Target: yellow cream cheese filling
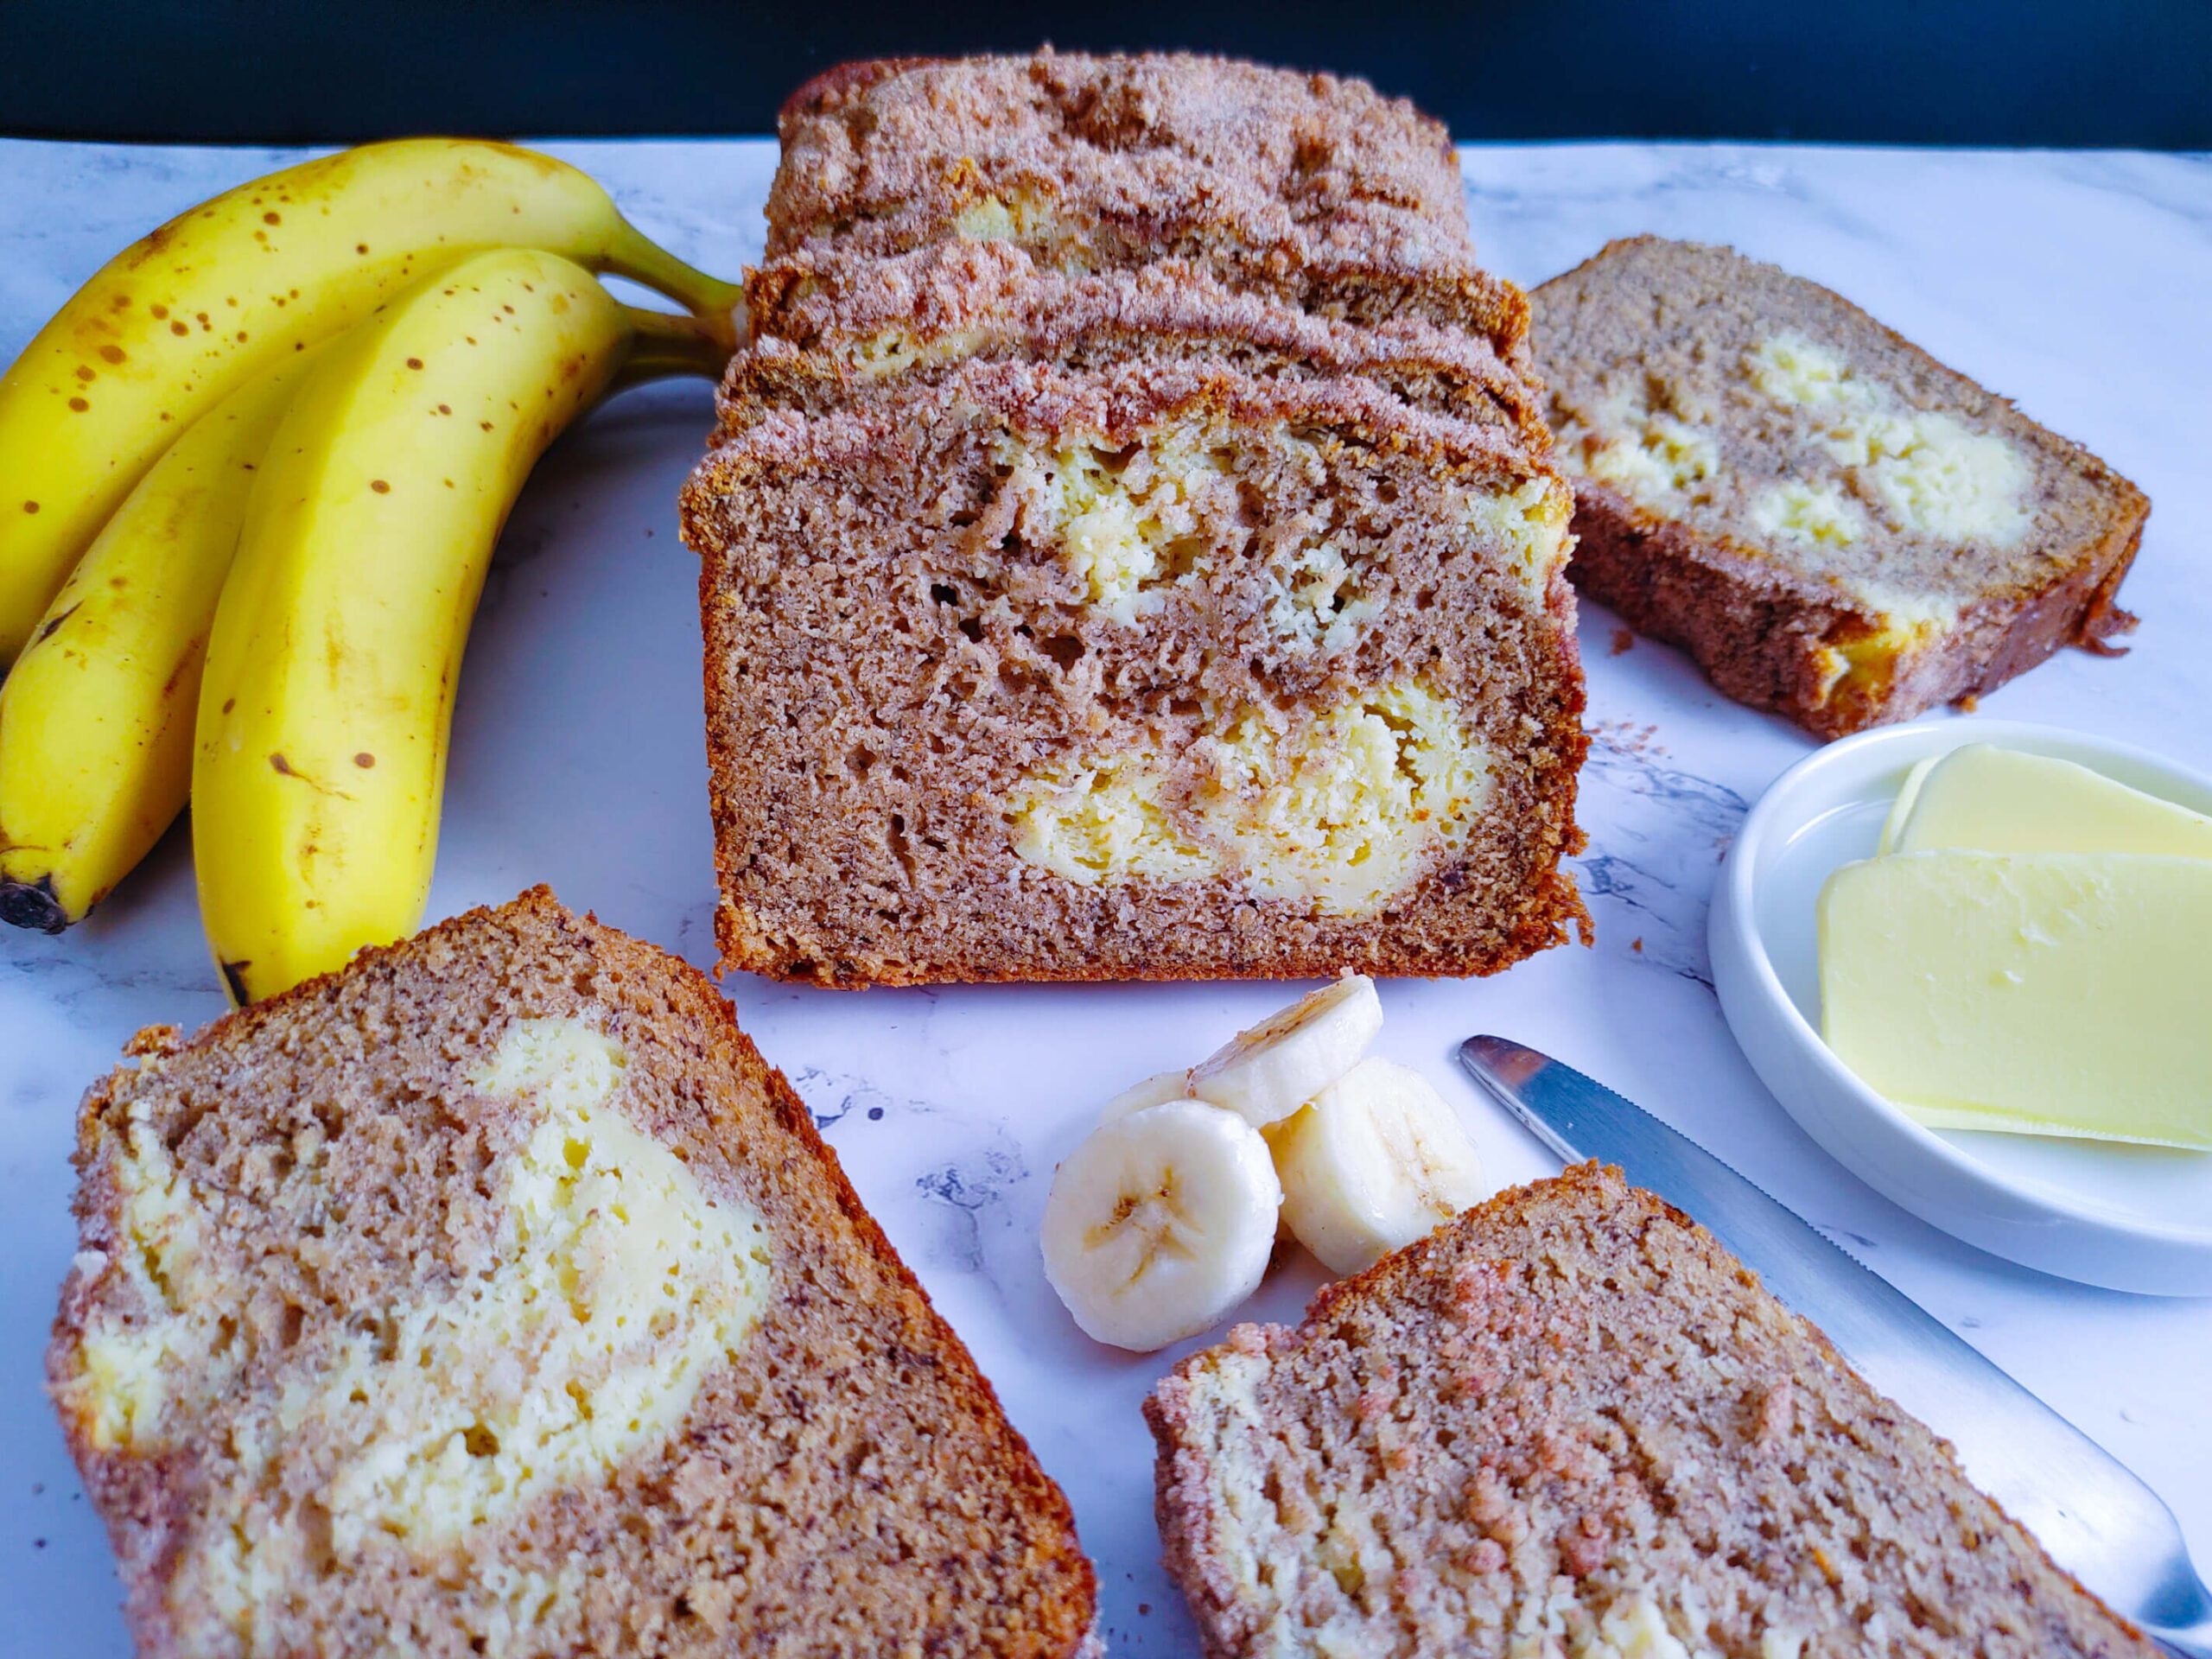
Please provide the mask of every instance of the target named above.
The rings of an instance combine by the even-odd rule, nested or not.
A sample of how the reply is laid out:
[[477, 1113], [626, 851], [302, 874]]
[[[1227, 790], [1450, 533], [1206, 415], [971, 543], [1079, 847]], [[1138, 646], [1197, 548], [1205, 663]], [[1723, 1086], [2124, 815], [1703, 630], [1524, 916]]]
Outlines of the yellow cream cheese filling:
[[1439, 852], [1464, 845], [1496, 785], [1489, 747], [1465, 729], [1452, 703], [1410, 679], [1355, 694], [1300, 725], [1250, 706], [1209, 714], [1197, 766], [1185, 768], [1180, 799], [1170, 801], [1174, 756], [1135, 753], [1042, 768], [1021, 780], [1007, 801], [1015, 853], [1025, 861], [1083, 886], [1129, 879], [1194, 880], [1231, 873], [1262, 895], [1313, 903], [1323, 914], [1357, 915], [1370, 911], [1410, 883]]
[[1195, 429], [1170, 427], [1120, 450], [1077, 436], [1055, 450], [1039, 453], [1010, 437], [1000, 441], [998, 459], [1025, 481], [1033, 493], [1027, 511], [1033, 534], [1057, 547], [1077, 579], [1084, 601], [1118, 621], [1128, 625], [1159, 607], [1175, 588], [1204, 582], [1213, 569], [1213, 544], [1201, 533], [1196, 509], [1207, 492], [1230, 485], [1227, 450]]
[[620, 1046], [583, 1021], [548, 1018], [517, 1021], [474, 1081], [486, 1091], [532, 1100], [544, 1116], [508, 1166], [495, 1270], [444, 1298], [397, 1311], [389, 1364], [378, 1364], [371, 1338], [359, 1338], [324, 1373], [289, 1386], [278, 1411], [281, 1427], [345, 1433], [359, 1446], [333, 1478], [327, 1500], [336, 1535], [374, 1528], [406, 1539], [440, 1541], [513, 1510], [544, 1490], [599, 1479], [647, 1443], [666, 1437], [688, 1411], [708, 1371], [741, 1344], [766, 1306], [770, 1281], [769, 1236], [761, 1220], [738, 1204], [707, 1195], [686, 1163], [610, 1108], [627, 1062]]
[[2018, 543], [2030, 525], [2024, 499], [2033, 475], [2013, 443], [1998, 434], [1974, 430], [1946, 412], [1914, 410], [1885, 382], [1860, 374], [1839, 355], [1802, 335], [1786, 333], [1761, 341], [1746, 363], [1753, 383], [1764, 396], [1784, 407], [1804, 410], [1819, 428], [1823, 446], [1847, 474], [1887, 507], [1893, 520], [1908, 533], [1932, 539], [1981, 540], [2000, 548]]
[[[622, 1046], [585, 1019], [518, 1020], [471, 1077], [477, 1089], [529, 1103], [536, 1126], [495, 1170], [499, 1213], [492, 1264], [442, 1290], [364, 1315], [321, 1340], [283, 1380], [271, 1412], [243, 1419], [231, 1441], [255, 1485], [296, 1446], [315, 1446], [331, 1460], [320, 1500], [328, 1519], [327, 1548], [341, 1557], [382, 1536], [420, 1550], [442, 1547], [559, 1487], [595, 1482], [679, 1425], [711, 1370], [741, 1345], [765, 1311], [771, 1285], [770, 1238], [762, 1219], [741, 1203], [706, 1192], [685, 1161], [613, 1109], [628, 1064]], [[111, 1318], [91, 1325], [66, 1397], [95, 1446], [150, 1454], [201, 1426], [242, 1377], [245, 1344], [229, 1326], [236, 1288], [212, 1278], [207, 1261], [216, 1222], [143, 1116], [132, 1122], [119, 1172], [127, 1250], [117, 1262], [152, 1313], [127, 1326]], [[245, 1537], [236, 1526], [204, 1525], [188, 1550], [179, 1583], [196, 1585], [245, 1631], [277, 1565], [308, 1548], [296, 1524]], [[313, 1127], [294, 1140], [295, 1156], [312, 1170], [323, 1148]], [[519, 1604], [560, 1588], [512, 1586]]]
[[1054, 216], [1050, 202], [1034, 193], [1018, 189], [980, 197], [960, 209], [954, 217], [954, 228], [960, 236], [976, 241], [1020, 241], [1028, 239], [1040, 232], [1054, 228]]
[[[1076, 577], [1082, 600], [1119, 623], [1135, 626], [1160, 609], [1176, 592], [1206, 587], [1220, 575], [1217, 550], [1201, 510], [1211, 501], [1218, 513], [1236, 511], [1235, 447], [1199, 423], [1162, 426], [1120, 448], [1080, 435], [1044, 451], [1008, 435], [997, 441], [995, 456], [1024, 495], [1024, 526], [1039, 544], [1054, 548]], [[1260, 609], [1272, 637], [1294, 650], [1333, 653], [1352, 648], [1382, 606], [1370, 588], [1356, 538], [1337, 533], [1323, 514], [1308, 514], [1297, 535], [1283, 536], [1268, 557]], [[1554, 477], [1530, 477], [1508, 490], [1461, 492], [1455, 508], [1469, 531], [1496, 542], [1528, 591], [1541, 600], [1568, 550], [1573, 493]], [[1289, 465], [1317, 476], [1325, 466], [1321, 443], [1284, 425], [1263, 435], [1239, 434], [1238, 445], [1264, 443]]]

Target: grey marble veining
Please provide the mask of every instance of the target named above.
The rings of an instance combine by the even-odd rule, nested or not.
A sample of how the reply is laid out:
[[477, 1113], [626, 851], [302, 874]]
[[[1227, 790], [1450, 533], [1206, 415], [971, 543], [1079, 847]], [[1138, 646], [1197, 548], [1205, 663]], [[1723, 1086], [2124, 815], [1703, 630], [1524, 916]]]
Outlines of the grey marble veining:
[[[1615, 237], [1646, 230], [1730, 242], [1827, 283], [2135, 477], [2156, 507], [2126, 602], [2145, 618], [2126, 658], [2067, 655], [1985, 702], [1990, 714], [2106, 732], [2212, 768], [2212, 569], [2205, 387], [2212, 385], [2212, 162], [2134, 155], [1991, 155], [1736, 146], [1549, 145], [1468, 149], [1468, 200], [1479, 246], [1503, 273], [1539, 282]], [[2053, 1281], [1980, 1255], [1886, 1205], [1824, 1158], [1764, 1094], [1731, 1042], [1711, 993], [1702, 934], [1714, 873], [1747, 805], [1809, 741], [1717, 697], [1678, 654], [1639, 640], [1618, 652], [1615, 619], [1585, 607], [1592, 745], [1582, 791], [1591, 848], [1579, 863], [1598, 936], [1483, 982], [1387, 984], [1382, 1052], [1425, 1071], [1459, 1103], [1500, 1183], [1548, 1173], [1541, 1151], [1470, 1092], [1447, 1063], [1451, 1045], [1481, 1027], [1544, 1047], [1618, 1087], [1708, 1144], [1893, 1281], [2153, 1480], [2212, 1561], [2212, 1304], [2135, 1298]], [[793, 1081], [861, 1192], [1070, 1496], [1100, 1573], [1106, 1630], [1116, 1652], [1194, 1653], [1178, 1596], [1159, 1571], [1141, 1395], [1179, 1353], [1125, 1357], [1082, 1339], [1044, 1284], [1033, 1241], [1046, 1180], [1099, 1102], [1138, 1076], [1194, 1059], [1284, 996], [1271, 986], [1003, 987], [851, 994], [783, 987], [737, 976], [724, 984], [745, 1027]], [[622, 397], [549, 455], [508, 528], [465, 665], [433, 915], [548, 881], [570, 903], [711, 967], [712, 869], [701, 734], [695, 567], [676, 537], [673, 497], [709, 419], [704, 388], [673, 385]], [[66, 938], [0, 940], [0, 1654], [126, 1654], [110, 1560], [40, 1394], [41, 1350], [72, 1242], [67, 1163], [74, 1100], [139, 1024], [198, 1025], [223, 1006], [197, 931], [186, 848], [175, 834], [106, 907]], [[99, 262], [167, 214], [286, 158], [276, 152], [0, 143], [0, 358], [11, 354]], [[553, 143], [603, 180], [645, 229], [707, 267], [730, 272], [757, 253], [772, 149], [757, 143]], [[1249, 1316], [1294, 1319], [1319, 1275], [1300, 1258], [1277, 1266]]]

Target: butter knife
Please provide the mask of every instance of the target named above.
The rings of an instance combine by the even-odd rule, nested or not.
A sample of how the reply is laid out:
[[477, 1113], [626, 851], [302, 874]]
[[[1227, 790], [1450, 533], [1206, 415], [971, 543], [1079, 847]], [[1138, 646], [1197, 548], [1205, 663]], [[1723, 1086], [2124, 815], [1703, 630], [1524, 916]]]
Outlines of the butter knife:
[[1539, 1052], [1496, 1036], [1473, 1036], [1459, 1046], [1459, 1059], [1477, 1081], [1551, 1150], [1570, 1164], [1593, 1158], [1621, 1166], [1627, 1179], [1693, 1216], [1735, 1252], [1779, 1299], [1817, 1325], [1872, 1385], [1950, 1440], [1968, 1477], [2038, 1538], [2054, 1559], [2123, 1616], [2187, 1659], [2212, 1659], [2212, 1596], [2191, 1563], [2179, 1525], [2160, 1498], [2130, 1471], [1919, 1306], [1735, 1171], [1618, 1094]]

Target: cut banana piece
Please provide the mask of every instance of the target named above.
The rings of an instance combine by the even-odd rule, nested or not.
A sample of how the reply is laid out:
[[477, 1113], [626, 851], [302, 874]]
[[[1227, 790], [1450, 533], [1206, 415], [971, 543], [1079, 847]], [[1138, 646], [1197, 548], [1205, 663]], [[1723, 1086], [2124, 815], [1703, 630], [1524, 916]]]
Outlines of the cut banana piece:
[[1098, 1122], [1104, 1125], [1151, 1107], [1191, 1097], [1186, 1071], [1178, 1070], [1158, 1073], [1127, 1089], [1111, 1098], [1100, 1109]]
[[1257, 1289], [1274, 1249], [1281, 1191], [1265, 1140], [1240, 1117], [1202, 1103], [1179, 1099], [1138, 1110], [1098, 1127], [1058, 1169], [1046, 1201], [1041, 1242], [1047, 1278], [1081, 1328], [1096, 1341], [1137, 1351], [1149, 1351], [1210, 1328]]
[[1311, 994], [1246, 1032], [1189, 1072], [1189, 1091], [1197, 1097], [1237, 1113], [1258, 1128], [1291, 1116], [1357, 1064], [1380, 1028], [1383, 1015], [1372, 980], [1347, 974], [1328, 987]]
[[1474, 1146], [1451, 1107], [1420, 1073], [1382, 1058], [1367, 1058], [1315, 1096], [1310, 1105], [1267, 1134], [1285, 1194], [1283, 1216], [1294, 1235], [1332, 1271], [1344, 1276], [1362, 1271], [1387, 1254], [1421, 1237], [1487, 1195]]

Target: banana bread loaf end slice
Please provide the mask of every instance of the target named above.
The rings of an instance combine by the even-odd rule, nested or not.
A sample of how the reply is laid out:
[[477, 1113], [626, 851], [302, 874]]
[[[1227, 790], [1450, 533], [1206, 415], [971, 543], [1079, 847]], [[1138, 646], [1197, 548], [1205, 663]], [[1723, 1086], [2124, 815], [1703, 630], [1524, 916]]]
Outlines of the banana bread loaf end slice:
[[1065, 1503], [847, 1183], [800, 1101], [735, 1027], [727, 1003], [686, 963], [566, 911], [542, 887], [499, 909], [475, 911], [181, 1039], [166, 1028], [140, 1033], [129, 1063], [88, 1095], [79, 1121], [79, 1251], [65, 1288], [48, 1369], [69, 1443], [117, 1548], [140, 1653], [150, 1656], [784, 1656], [936, 1651], [1059, 1659], [1087, 1649], [1095, 1588]]
[[1563, 567], [1572, 499], [1562, 480], [1512, 430], [1415, 410], [1365, 378], [1267, 379], [1205, 356], [1081, 369], [1022, 360], [971, 360], [826, 408], [768, 410], [707, 457], [683, 493], [684, 533], [700, 556], [721, 951], [728, 964], [840, 985], [980, 979], [1058, 979], [1491, 972], [1558, 940], [1581, 911], [1559, 860], [1580, 844], [1572, 814], [1583, 692]]
[[1677, 1659], [2154, 1659], [2158, 1648], [2090, 1596], [1965, 1478], [1945, 1443], [1864, 1383], [1814, 1327], [1780, 1305], [1726, 1249], [1684, 1215], [1593, 1164], [1500, 1195], [1354, 1278], [1325, 1289], [1297, 1329], [1248, 1325], [1179, 1365], [1148, 1400], [1162, 1539], [1212, 1659], [1332, 1655]]
[[2113, 599], [2138, 548], [2149, 505], [2139, 490], [2095, 457], [1934, 359], [1829, 290], [1727, 250], [1645, 237], [1617, 242], [1535, 292], [1533, 340], [1563, 467], [1574, 478], [1578, 502], [1573, 580], [1642, 632], [1688, 650], [1720, 691], [1831, 738], [1993, 689], [2071, 643], [2093, 648], [2133, 623]]
[[1233, 286], [1271, 293], [1315, 312], [1371, 322], [1408, 313], [1485, 336], [1508, 359], [1524, 363], [1528, 302], [1518, 288], [1481, 270], [1468, 231], [1458, 159], [1441, 124], [1358, 81], [1187, 54], [1082, 55], [1045, 50], [1034, 54], [844, 64], [798, 90], [780, 114], [782, 158], [767, 206], [770, 260], [811, 251], [883, 256], [952, 238], [1014, 242], [1068, 274], [1135, 266], [1176, 256], [1210, 264]]

